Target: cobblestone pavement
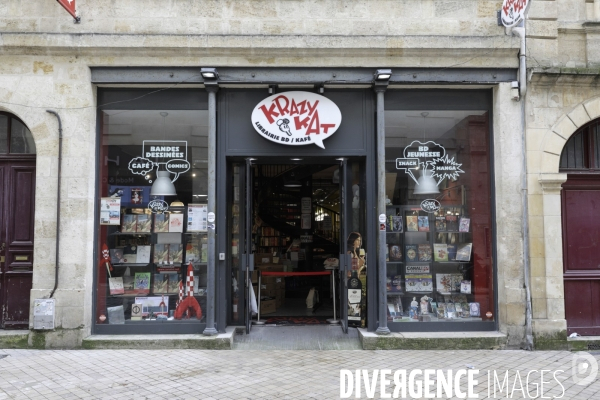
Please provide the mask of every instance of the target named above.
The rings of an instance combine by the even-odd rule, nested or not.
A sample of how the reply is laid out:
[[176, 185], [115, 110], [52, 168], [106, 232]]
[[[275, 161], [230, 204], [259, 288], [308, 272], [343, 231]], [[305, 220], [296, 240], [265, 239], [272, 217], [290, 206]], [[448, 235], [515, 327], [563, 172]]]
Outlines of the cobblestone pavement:
[[[568, 352], [478, 351], [255, 351], [163, 350], [0, 350], [0, 399], [245, 399], [332, 399], [340, 397], [340, 369], [365, 369], [372, 376], [378, 369], [402, 370], [427, 369], [479, 371], [475, 393], [481, 398], [531, 398], [600, 399], [600, 383], [597, 379], [587, 386], [576, 385], [572, 377], [572, 359], [578, 357], [576, 364], [581, 365], [585, 359]], [[508, 383], [500, 394], [496, 386], [496, 397], [491, 389], [488, 397], [488, 370], [495, 370], [501, 381], [509, 370]], [[544, 397], [539, 393], [540, 373], [531, 373], [527, 384], [527, 373], [531, 370], [551, 370], [544, 377]], [[375, 388], [374, 398], [380, 398], [379, 383]], [[362, 398], [366, 398], [364, 382], [361, 386]], [[466, 391], [466, 379], [461, 379], [461, 387]], [[600, 360], [600, 354], [591, 354], [592, 359]], [[587, 360], [589, 372], [594, 361]], [[521, 380], [524, 391], [529, 387], [529, 393], [521, 391]], [[556, 378], [551, 375], [558, 370]], [[433, 393], [437, 383], [434, 379]]]

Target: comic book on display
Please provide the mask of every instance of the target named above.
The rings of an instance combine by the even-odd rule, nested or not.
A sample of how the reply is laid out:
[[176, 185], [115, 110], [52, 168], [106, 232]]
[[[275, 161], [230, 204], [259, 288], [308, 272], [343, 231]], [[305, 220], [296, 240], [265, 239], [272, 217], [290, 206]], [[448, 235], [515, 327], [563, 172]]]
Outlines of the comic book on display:
[[169, 218], [168, 214], [155, 214], [154, 217], [154, 232], [157, 233], [162, 233], [169, 232]]
[[459, 221], [459, 232], [469, 232], [470, 224], [470, 219], [471, 218], [461, 217]]
[[446, 215], [446, 227], [447, 231], [451, 232], [455, 232], [458, 231], [458, 225], [457, 216], [455, 215]]
[[421, 232], [429, 232], [429, 217], [427, 216], [418, 216], [418, 231]]
[[387, 291], [391, 293], [392, 292], [403, 292], [402, 279], [402, 275], [392, 275], [387, 277], [386, 282]]
[[472, 244], [470, 243], [464, 243], [457, 246], [456, 261], [470, 261], [471, 256]]
[[418, 261], [423, 262], [431, 261], [432, 259], [432, 252], [431, 245], [429, 244], [419, 244], [418, 247]]
[[395, 245], [389, 245], [389, 261], [400, 261], [402, 260], [402, 256], [401, 247], [398, 245], [393, 244]]
[[415, 244], [409, 244], [405, 246], [405, 250], [406, 260], [407, 262], [411, 262], [418, 261], [418, 246]]
[[130, 214], [126, 214], [123, 217], [121, 233], [135, 233], [137, 228], [137, 215]]
[[417, 232], [418, 230], [418, 217], [413, 215], [405, 217], [407, 221], [406, 226], [406, 231], [412, 231]]
[[141, 272], [143, 273], [138, 272], [139, 273], [135, 273], [134, 282], [134, 292], [141, 294], [148, 294], [150, 290], [150, 286], [151, 272]]
[[434, 246], [434, 260], [440, 262], [448, 261], [448, 248], [447, 244], [443, 243], [435, 243]]
[[150, 215], [146, 214], [140, 214], [142, 215], [137, 215], [137, 232], [140, 233], [150, 233], [151, 231], [152, 220]]
[[406, 291], [411, 292], [430, 292], [432, 289], [432, 274], [418, 274], [420, 275], [407, 274], [405, 279], [406, 281]]
[[435, 219], [435, 225], [436, 231], [441, 232], [446, 231], [446, 220], [445, 216], [437, 216]]
[[123, 278], [121, 277], [113, 277], [109, 278], [109, 285], [110, 295], [117, 295], [124, 294]]

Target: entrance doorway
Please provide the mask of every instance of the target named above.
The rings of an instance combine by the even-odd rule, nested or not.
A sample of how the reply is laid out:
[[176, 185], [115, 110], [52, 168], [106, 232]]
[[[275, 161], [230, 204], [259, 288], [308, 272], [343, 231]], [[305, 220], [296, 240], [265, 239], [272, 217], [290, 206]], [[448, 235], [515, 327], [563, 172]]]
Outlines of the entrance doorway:
[[[365, 218], [364, 195], [364, 162], [360, 159], [325, 159], [311, 158], [286, 160], [267, 158], [263, 160], [247, 159], [242, 163], [231, 163], [233, 183], [231, 215], [233, 295], [234, 309], [243, 310], [243, 315], [236, 316], [243, 319], [248, 333], [252, 330], [252, 325], [296, 326], [340, 324], [342, 332], [347, 332], [349, 326], [364, 326], [366, 319], [366, 237], [358, 232], [364, 232]], [[351, 297], [353, 304], [348, 303], [348, 280], [354, 276], [365, 289], [353, 291], [359, 296]], [[354, 311], [348, 320], [349, 307]], [[348, 244], [349, 236], [354, 240]]]
[[35, 146], [31, 133], [19, 119], [7, 113], [0, 113], [0, 185], [3, 189], [0, 195], [0, 329], [18, 329], [27, 328], [29, 323], [29, 301], [32, 284], [34, 223], [35, 183]]

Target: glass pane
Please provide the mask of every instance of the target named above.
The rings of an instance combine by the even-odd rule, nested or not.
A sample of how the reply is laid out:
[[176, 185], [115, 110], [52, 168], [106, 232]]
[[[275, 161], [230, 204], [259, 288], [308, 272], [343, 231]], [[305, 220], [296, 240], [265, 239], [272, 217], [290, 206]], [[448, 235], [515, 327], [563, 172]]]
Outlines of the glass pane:
[[595, 159], [594, 168], [598, 169], [599, 167], [600, 169], [600, 124], [596, 124], [592, 129], [593, 135], [593, 140]]
[[[173, 326], [203, 322], [206, 310], [207, 258], [206, 205], [208, 181], [207, 162], [208, 112], [204, 110], [103, 110], [101, 114], [101, 153], [100, 162], [101, 223], [99, 247], [103, 256], [97, 278], [96, 312], [99, 324], [112, 324], [111, 319], [129, 324], [144, 320], [143, 326], [167, 323]], [[176, 308], [184, 300], [185, 308], [191, 310], [189, 319]]]
[[0, 154], [9, 152], [8, 151], [8, 117], [4, 115], [0, 115]]
[[28, 128], [22, 123], [18, 120], [12, 117], [11, 128], [11, 139], [10, 152], [16, 154], [36, 154], [36, 149], [32, 134]]
[[579, 132], [572, 136], [567, 142], [565, 146], [561, 155], [560, 168], [573, 169], [581, 169], [585, 168], [584, 140], [583, 132]]
[[494, 316], [487, 317], [485, 313], [494, 311], [493, 292], [493, 268], [491, 234], [490, 140], [488, 112], [473, 110], [452, 111], [434, 110], [394, 111], [385, 111], [386, 127], [386, 220], [388, 321], [409, 323], [422, 322], [428, 323], [494, 321]]
[[[243, 195], [243, 190], [240, 185], [240, 164], [234, 164], [229, 167], [233, 170], [231, 186], [232, 184], [231, 217], [227, 219], [231, 222], [230, 230], [231, 236], [230, 261], [231, 259], [230, 271], [232, 279], [231, 294], [231, 301], [232, 307], [231, 314], [229, 319], [232, 325], [244, 324], [244, 310], [241, 305], [245, 304], [243, 297], [244, 295], [244, 283], [245, 275], [240, 272], [240, 257], [243, 250], [240, 246], [240, 235], [243, 234], [244, 224], [241, 218], [245, 215], [241, 209], [242, 202], [240, 200], [240, 195]], [[257, 283], [257, 273], [254, 271], [252, 279], [253, 283]]]

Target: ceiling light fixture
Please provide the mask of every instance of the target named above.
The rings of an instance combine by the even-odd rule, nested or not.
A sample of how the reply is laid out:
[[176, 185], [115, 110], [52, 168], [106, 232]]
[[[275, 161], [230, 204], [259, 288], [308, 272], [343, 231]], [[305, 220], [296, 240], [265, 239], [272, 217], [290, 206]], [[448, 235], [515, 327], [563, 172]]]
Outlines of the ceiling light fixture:
[[377, 69], [375, 73], [375, 79], [380, 81], [383, 80], [388, 80], [390, 79], [392, 74], [392, 70], [390, 69]]

